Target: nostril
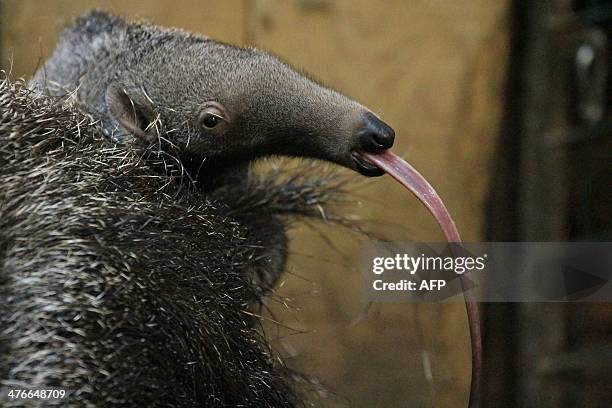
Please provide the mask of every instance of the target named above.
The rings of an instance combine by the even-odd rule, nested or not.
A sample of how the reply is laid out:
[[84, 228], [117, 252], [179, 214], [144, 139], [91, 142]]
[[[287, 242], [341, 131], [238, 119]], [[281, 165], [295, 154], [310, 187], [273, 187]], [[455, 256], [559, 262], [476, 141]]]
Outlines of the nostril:
[[392, 147], [394, 140], [394, 134], [392, 133], [372, 133], [372, 137], [375, 143], [379, 145], [381, 147], [387, 149], [391, 147]]
[[361, 124], [357, 133], [359, 147], [364, 150], [374, 152], [388, 149], [393, 146], [395, 135], [394, 130], [376, 116], [369, 112], [362, 115]]

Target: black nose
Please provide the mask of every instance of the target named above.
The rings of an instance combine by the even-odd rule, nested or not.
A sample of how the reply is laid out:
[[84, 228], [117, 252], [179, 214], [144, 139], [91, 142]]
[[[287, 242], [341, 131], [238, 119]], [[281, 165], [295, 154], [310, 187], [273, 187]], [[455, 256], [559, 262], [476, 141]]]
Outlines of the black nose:
[[358, 129], [356, 134], [357, 138], [357, 143], [360, 149], [371, 152], [377, 152], [391, 148], [394, 142], [395, 134], [394, 130], [370, 112], [368, 112], [362, 115], [362, 124]]

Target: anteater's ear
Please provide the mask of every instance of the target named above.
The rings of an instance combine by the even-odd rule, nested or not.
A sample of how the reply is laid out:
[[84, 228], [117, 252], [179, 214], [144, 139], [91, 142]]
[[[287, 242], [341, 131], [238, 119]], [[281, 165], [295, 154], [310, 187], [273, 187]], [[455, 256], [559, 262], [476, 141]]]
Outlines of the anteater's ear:
[[123, 88], [116, 85], [110, 85], [107, 89], [105, 96], [106, 103], [109, 110], [112, 115], [126, 131], [133, 135], [137, 138], [149, 143], [156, 141], [159, 135], [157, 119], [157, 115], [152, 107], [145, 101], [138, 98], [131, 97]]

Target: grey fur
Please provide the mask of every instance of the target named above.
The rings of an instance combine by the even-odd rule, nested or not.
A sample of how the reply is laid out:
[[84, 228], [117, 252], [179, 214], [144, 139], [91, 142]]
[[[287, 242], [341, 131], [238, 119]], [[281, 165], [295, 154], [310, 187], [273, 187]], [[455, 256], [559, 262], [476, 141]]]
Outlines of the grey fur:
[[[248, 304], [260, 295], [251, 275], [275, 276], [285, 259], [285, 227], [291, 219], [319, 216], [319, 208], [333, 200], [335, 185], [324, 179], [309, 180], [293, 176], [281, 182], [277, 175], [226, 185], [205, 193], [187, 178], [180, 162], [162, 152], [141, 156], [131, 148], [110, 144], [91, 120], [62, 99], [35, 96], [21, 84], [0, 83], [0, 261], [0, 387], [63, 387], [71, 390], [70, 400], [29, 400], [29, 406], [144, 406], [148, 407], [249, 406], [274, 407], [304, 405], [294, 386], [294, 380], [252, 327], [252, 318], [246, 313]], [[0, 401], [6, 407], [23, 406], [24, 400]], [[269, 248], [277, 254], [271, 259]]]
[[[108, 106], [122, 91], [133, 103], [155, 139], [159, 136], [178, 148], [182, 157], [193, 156], [198, 162], [205, 159], [209, 175], [213, 168], [224, 168], [265, 155], [306, 156], [330, 161], [356, 170], [350, 151], [360, 147], [354, 136], [361, 117], [369, 111], [358, 103], [307, 78], [276, 58], [250, 47], [239, 48], [179, 30], [126, 21], [100, 11], [94, 11], [78, 19], [75, 25], [63, 33], [54, 54], [38, 72], [32, 82], [34, 89], [53, 95], [60, 95], [75, 91], [79, 103], [97, 119], [101, 120], [104, 131], [116, 141], [124, 142], [133, 138], [133, 133], [118, 121], [120, 115]], [[197, 120], [208, 102], [219, 103], [226, 109], [230, 123], [220, 132], [203, 129]]]
[[[65, 31], [54, 53], [29, 84], [37, 96], [5, 81], [0, 84], [0, 168], [4, 177], [0, 203], [0, 306], [9, 313], [0, 314], [0, 357], [9, 363], [0, 367], [2, 385], [18, 384], [71, 387], [81, 406], [291, 406], [303, 404], [294, 380], [252, 328], [253, 320], [246, 312], [249, 305], [272, 287], [284, 268], [287, 249], [286, 227], [291, 219], [320, 216], [319, 210], [330, 201], [338, 187], [324, 178], [305, 180], [299, 177], [281, 181], [274, 177], [255, 178], [246, 172], [249, 160], [273, 154], [319, 158], [358, 170], [350, 152], [361, 147], [354, 135], [368, 109], [340, 94], [316, 83], [274, 57], [251, 48], [238, 48], [178, 30], [130, 22], [96, 10], [78, 19], [73, 27]], [[201, 127], [203, 112], [220, 108], [227, 121], [211, 130]], [[78, 108], [64, 106], [71, 100]]]

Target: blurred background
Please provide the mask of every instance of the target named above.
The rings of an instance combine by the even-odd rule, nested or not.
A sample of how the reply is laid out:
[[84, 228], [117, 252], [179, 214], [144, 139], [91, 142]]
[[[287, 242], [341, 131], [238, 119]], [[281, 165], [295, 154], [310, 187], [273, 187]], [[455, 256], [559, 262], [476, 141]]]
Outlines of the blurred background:
[[[232, 44], [257, 46], [279, 56], [323, 82], [370, 107], [397, 130], [395, 151], [405, 157], [429, 179], [445, 200], [465, 241], [515, 241], [612, 240], [612, 99], [609, 56], [612, 27], [612, 1], [592, 0], [493, 1], [405, 0], [182, 0], [118, 1], [70, 0], [0, 0], [0, 68], [11, 72], [13, 78], [30, 76], [52, 51], [60, 30], [74, 17], [94, 7], [200, 33]], [[290, 267], [277, 292], [291, 307], [271, 301], [269, 317], [283, 325], [267, 324], [267, 334], [290, 367], [316, 378], [332, 393], [329, 406], [380, 407], [413, 406], [466, 407], [470, 367], [467, 323], [463, 304], [364, 304], [361, 298], [360, 249], [363, 239], [337, 227], [316, 224], [298, 226], [291, 231]], [[485, 323], [484, 407], [612, 407], [612, 308], [610, 304], [487, 304], [482, 307]], [[373, 232], [391, 240], [429, 242], [444, 240], [432, 217], [409, 195], [388, 179], [358, 180], [346, 210], [361, 219]]]

